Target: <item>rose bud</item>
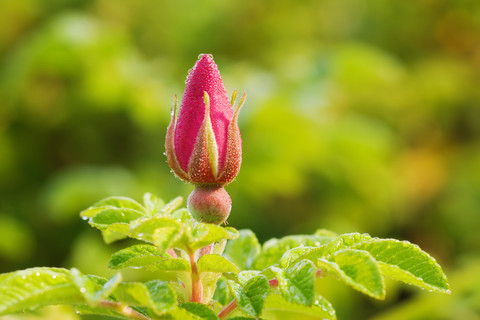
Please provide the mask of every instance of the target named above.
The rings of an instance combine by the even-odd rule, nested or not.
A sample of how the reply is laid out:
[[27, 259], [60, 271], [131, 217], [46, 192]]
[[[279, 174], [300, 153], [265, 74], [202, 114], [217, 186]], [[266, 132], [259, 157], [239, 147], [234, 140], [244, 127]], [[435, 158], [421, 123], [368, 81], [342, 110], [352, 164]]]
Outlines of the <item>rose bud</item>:
[[[195, 185], [202, 190], [201, 194], [215, 190], [215, 194], [219, 195], [218, 187], [222, 187], [234, 180], [240, 169], [241, 159], [241, 138], [238, 123], [238, 113], [245, 100], [245, 93], [235, 109], [234, 104], [237, 94], [235, 90], [230, 102], [226, 92], [218, 68], [211, 55], [203, 54], [188, 74], [185, 91], [177, 118], [176, 98], [174, 102], [171, 122], [167, 130], [166, 143], [166, 150], [167, 160], [172, 170], [180, 179]], [[214, 212], [213, 206], [199, 200], [198, 196], [189, 198], [197, 199], [195, 203], [202, 203], [200, 207], [208, 209], [198, 211], [196, 216], [201, 217], [201, 211]], [[208, 221], [213, 219], [196, 218], [199, 220]], [[190, 205], [191, 209], [195, 210], [194, 205]], [[221, 198], [225, 198], [222, 192]], [[218, 216], [219, 212], [214, 213]]]

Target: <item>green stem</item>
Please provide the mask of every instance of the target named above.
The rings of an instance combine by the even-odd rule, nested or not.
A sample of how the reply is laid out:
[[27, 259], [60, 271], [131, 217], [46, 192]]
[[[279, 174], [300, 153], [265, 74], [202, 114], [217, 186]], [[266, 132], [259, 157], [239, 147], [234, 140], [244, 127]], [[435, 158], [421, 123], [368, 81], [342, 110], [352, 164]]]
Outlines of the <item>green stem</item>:
[[203, 289], [199, 274], [197, 265], [194, 253], [189, 254], [189, 255], [191, 267], [191, 279], [192, 283], [191, 288], [192, 286], [191, 302], [197, 302], [202, 303], [203, 297]]
[[131, 319], [138, 320], [150, 320], [152, 319], [134, 310], [130, 307], [125, 305], [124, 304], [106, 300], [99, 302], [100, 306], [104, 308], [112, 310], [121, 314]]

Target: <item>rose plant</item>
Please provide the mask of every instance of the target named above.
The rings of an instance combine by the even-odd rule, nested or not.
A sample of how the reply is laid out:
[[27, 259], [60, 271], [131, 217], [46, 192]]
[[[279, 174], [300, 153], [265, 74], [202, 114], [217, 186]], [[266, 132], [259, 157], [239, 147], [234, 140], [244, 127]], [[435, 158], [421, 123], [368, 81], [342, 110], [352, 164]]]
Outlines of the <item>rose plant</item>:
[[203, 54], [188, 75], [185, 92], [178, 112], [175, 99], [166, 139], [166, 153], [168, 162], [178, 178], [195, 186], [187, 201], [187, 209], [181, 208], [182, 198], [176, 198], [167, 203], [152, 194], [145, 194], [142, 203], [125, 197], [108, 197], [80, 213], [91, 225], [100, 230], [106, 244], [130, 237], [139, 243], [112, 254], [109, 265], [111, 269], [137, 268], [152, 273], [152, 281], [123, 281], [120, 271], [110, 279], [82, 274], [78, 269], [46, 268], [33, 268], [0, 275], [0, 316], [56, 304], [74, 305], [78, 313], [102, 315], [123, 319], [282, 319], [283, 312], [321, 319], [336, 319], [334, 307], [321, 295], [321, 277], [332, 277], [375, 299], [383, 299], [386, 293], [384, 277], [391, 278], [432, 291], [450, 293], [446, 277], [434, 259], [417, 246], [406, 241], [374, 238], [367, 234], [353, 233], [339, 235], [322, 229], [310, 235], [292, 235], [277, 239], [272, 239], [261, 245], [252, 231], [221, 226], [229, 217], [232, 201], [223, 187], [234, 180], [240, 169], [241, 157], [241, 139], [237, 121], [239, 111], [245, 99], [245, 94], [235, 108], [236, 92], [228, 99], [218, 69], [211, 56]]

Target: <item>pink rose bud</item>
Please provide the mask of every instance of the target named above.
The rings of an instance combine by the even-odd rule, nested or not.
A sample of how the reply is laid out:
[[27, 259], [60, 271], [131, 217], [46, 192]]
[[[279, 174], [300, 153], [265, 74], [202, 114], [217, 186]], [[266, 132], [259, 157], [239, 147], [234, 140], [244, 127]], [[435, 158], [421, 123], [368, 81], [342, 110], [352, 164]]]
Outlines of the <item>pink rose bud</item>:
[[185, 91], [177, 117], [176, 98], [174, 102], [171, 122], [167, 130], [166, 143], [166, 153], [168, 162], [174, 173], [181, 179], [195, 185], [212, 185], [223, 186], [233, 181], [240, 170], [241, 158], [241, 137], [237, 122], [239, 111], [245, 99], [245, 94], [236, 108], [233, 107], [236, 96], [236, 90], [233, 94], [231, 102], [227, 95], [218, 68], [211, 55], [204, 54], [200, 56], [195, 65], [190, 71], [187, 78]]

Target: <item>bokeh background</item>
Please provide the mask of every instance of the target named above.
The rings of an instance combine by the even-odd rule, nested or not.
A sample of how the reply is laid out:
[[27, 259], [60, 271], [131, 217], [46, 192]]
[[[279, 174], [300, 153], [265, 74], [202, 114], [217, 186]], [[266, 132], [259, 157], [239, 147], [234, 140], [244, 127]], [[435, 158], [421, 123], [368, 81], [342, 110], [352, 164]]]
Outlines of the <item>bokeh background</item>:
[[[200, 53], [213, 53], [229, 94], [235, 89], [249, 94], [239, 120], [245, 149], [242, 169], [236, 182], [227, 187], [234, 203], [229, 222], [232, 227], [253, 229], [261, 240], [325, 228], [341, 233], [355, 231], [413, 241], [436, 257], [448, 275], [453, 295], [428, 294], [397, 283], [388, 283], [387, 301], [376, 302], [334, 281], [324, 280], [323, 293], [336, 306], [339, 319], [480, 319], [480, 0], [424, 0], [412, 1], [352, 0], [136, 1], [116, 0], [0, 0], [0, 272], [36, 266], [78, 267], [82, 272], [108, 276], [113, 273], [106, 268], [110, 253], [126, 244], [104, 245], [99, 233], [78, 217], [81, 210], [108, 195], [124, 195], [140, 200], [143, 192], [151, 192], [167, 200], [179, 195], [186, 197], [193, 188], [172, 177], [164, 155], [164, 138], [169, 120], [172, 96], [183, 94], [185, 77]], [[81, 319], [68, 308], [51, 308], [39, 314], [44, 319]], [[30, 319], [31, 314], [4, 319]]]

